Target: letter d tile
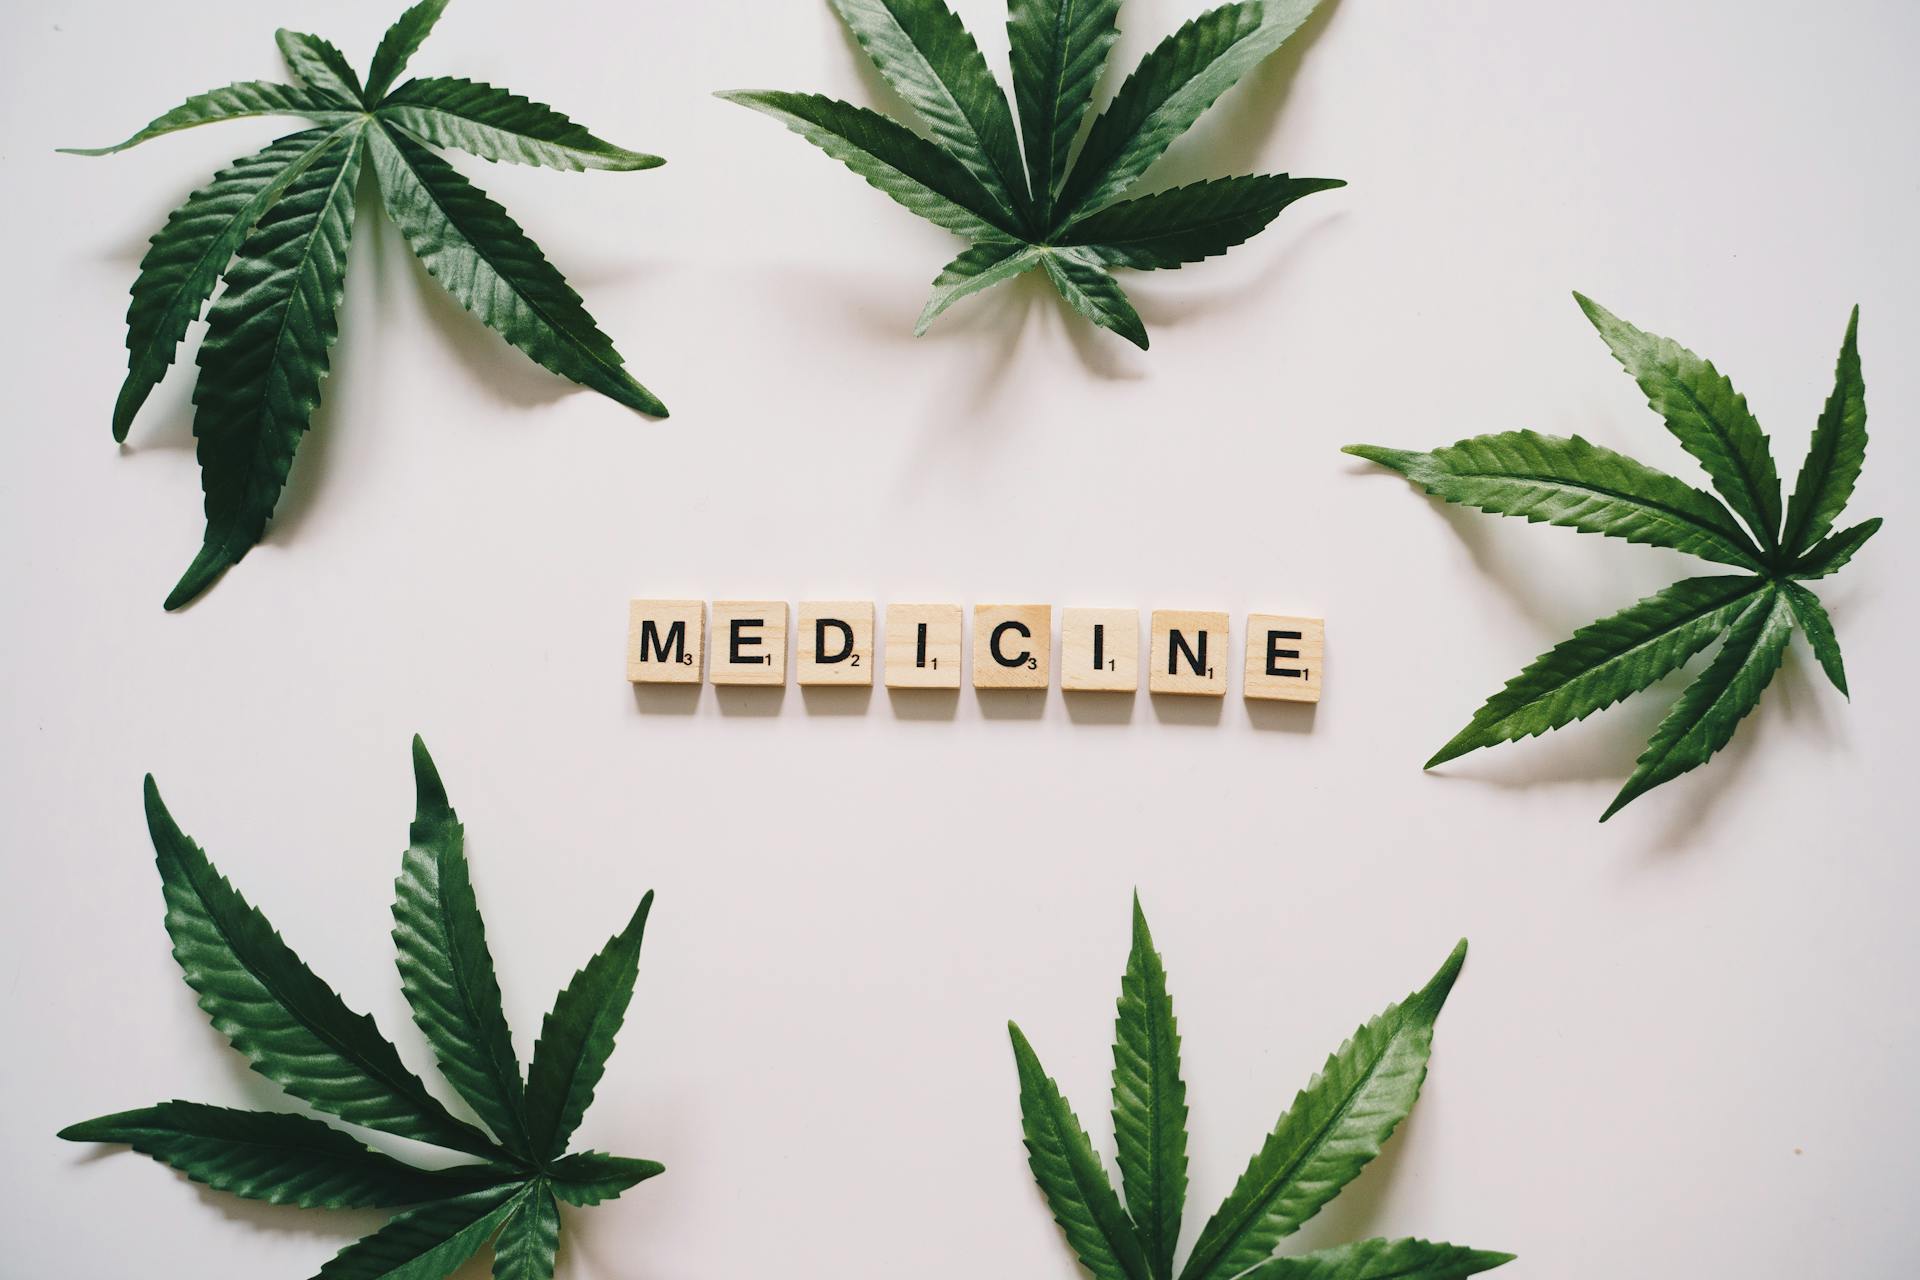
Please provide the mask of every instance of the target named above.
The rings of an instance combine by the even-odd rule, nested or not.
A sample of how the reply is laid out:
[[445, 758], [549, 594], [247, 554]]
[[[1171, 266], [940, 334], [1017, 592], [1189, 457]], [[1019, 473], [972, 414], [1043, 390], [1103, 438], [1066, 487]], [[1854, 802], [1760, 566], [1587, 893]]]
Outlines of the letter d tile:
[[798, 606], [795, 667], [797, 683], [803, 686], [870, 686], [873, 682], [874, 646], [874, 606], [872, 602], [803, 602]]

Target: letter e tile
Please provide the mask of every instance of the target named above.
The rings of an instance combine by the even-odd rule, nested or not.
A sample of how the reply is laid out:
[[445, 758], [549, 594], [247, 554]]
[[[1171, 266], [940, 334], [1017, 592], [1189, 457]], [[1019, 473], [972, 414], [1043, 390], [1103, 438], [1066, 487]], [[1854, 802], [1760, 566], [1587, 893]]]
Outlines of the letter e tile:
[[1317, 703], [1320, 698], [1324, 659], [1324, 620], [1311, 618], [1255, 614], [1248, 617], [1245, 652], [1244, 695], [1247, 699]]
[[715, 601], [713, 605], [713, 640], [709, 677], [714, 685], [778, 686], [785, 683], [786, 670], [788, 609], [785, 602], [755, 601]]

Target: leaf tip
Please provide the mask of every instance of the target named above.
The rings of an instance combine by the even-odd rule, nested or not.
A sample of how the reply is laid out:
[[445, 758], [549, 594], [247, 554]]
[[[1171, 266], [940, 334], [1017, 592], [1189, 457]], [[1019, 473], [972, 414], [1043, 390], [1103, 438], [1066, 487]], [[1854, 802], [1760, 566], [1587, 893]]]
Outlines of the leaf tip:
[[1572, 295], [1581, 311], [1596, 328], [1604, 331], [1608, 324], [1617, 322], [1617, 317], [1606, 308], [1589, 296], [1575, 290]]
[[645, 927], [654, 899], [654, 890], [646, 891], [622, 932], [623, 935], [632, 934], [643, 936]]
[[1410, 1003], [1418, 1005], [1430, 1021], [1436, 1018], [1447, 999], [1462, 970], [1468, 951], [1468, 940], [1463, 937], [1455, 946], [1444, 963], [1425, 987], [1415, 994]]
[[165, 805], [153, 774], [149, 773], [144, 778], [143, 792], [144, 808], [150, 832], [157, 843], [172, 825], [172, 819]]
[[1150, 931], [1137, 889], [1133, 893], [1132, 910], [1132, 944], [1136, 953], [1143, 951], [1151, 952], [1154, 948]]
[[1573, 296], [1581, 310], [1593, 326], [1611, 346], [1623, 331], [1629, 334], [1637, 332], [1623, 322], [1613, 313], [1590, 297], [1575, 290]]
[[210, 540], [205, 544], [163, 602], [163, 608], [171, 613], [192, 602], [212, 585], [234, 562], [224, 545]]
[[1418, 452], [1364, 444], [1342, 446], [1341, 452], [1348, 455], [1358, 457], [1403, 473], [1407, 472], [1413, 460], [1421, 456]]
[[664, 420], [670, 417], [669, 411], [662, 401], [624, 370], [620, 370], [618, 387], [612, 390], [611, 398], [631, 409], [659, 420]]
[[1431, 756], [1422, 766], [1423, 770], [1429, 770], [1467, 754], [1487, 744], [1470, 736], [1472, 729], [1472, 725], [1450, 740]]
[[416, 733], [412, 740], [412, 760], [415, 778], [417, 808], [423, 812], [430, 808], [446, 808], [447, 800], [444, 785], [422, 737]]

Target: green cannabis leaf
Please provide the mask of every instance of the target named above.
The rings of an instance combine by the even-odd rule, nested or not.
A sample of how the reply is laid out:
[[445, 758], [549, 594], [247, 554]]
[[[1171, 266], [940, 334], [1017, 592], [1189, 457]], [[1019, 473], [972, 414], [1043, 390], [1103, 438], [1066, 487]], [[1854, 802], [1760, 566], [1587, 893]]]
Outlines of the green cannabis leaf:
[[665, 418], [666, 408], [632, 376], [571, 287], [507, 213], [429, 148], [454, 147], [487, 160], [571, 169], [639, 170], [664, 162], [606, 142], [551, 108], [479, 81], [434, 76], [392, 85], [438, 19], [448, 0], [422, 0], [403, 13], [379, 43], [364, 86], [335, 47], [318, 37], [281, 30], [275, 39], [299, 86], [244, 81], [189, 98], [116, 146], [68, 153], [106, 156], [157, 136], [215, 121], [259, 115], [300, 116], [315, 125], [232, 163], [172, 213], [141, 263], [128, 313], [129, 370], [113, 412], [113, 438], [123, 441], [139, 408], [173, 362], [176, 348], [221, 279], [226, 288], [212, 304], [193, 400], [207, 524], [204, 546], [166, 600], [169, 611], [192, 601], [261, 539], [319, 399], [335, 339], [361, 170], [372, 169], [388, 214], [428, 271], [465, 308], [545, 368], [643, 413]]
[[1117, 34], [1120, 0], [1009, 0], [1008, 32], [1019, 124], [972, 36], [942, 0], [832, 0], [835, 9], [884, 78], [923, 119], [931, 140], [874, 111], [816, 94], [739, 91], [718, 95], [774, 117], [918, 215], [972, 242], [936, 278], [916, 334], [958, 300], [1040, 268], [1074, 311], [1146, 349], [1148, 333], [1110, 269], [1172, 269], [1225, 252], [1261, 231], [1288, 205], [1305, 195], [1345, 185], [1339, 180], [1255, 174], [1204, 181], [1134, 199], [1121, 199], [1150, 166], [1227, 90], [1299, 28], [1319, 0], [1269, 0], [1227, 4], [1196, 17], [1148, 53], [1089, 129], [1076, 157], [1072, 151]]
[[1719, 497], [1576, 436], [1568, 439], [1521, 431], [1482, 435], [1425, 454], [1356, 444], [1344, 451], [1398, 470], [1433, 495], [1486, 511], [1684, 551], [1746, 572], [1688, 578], [1584, 628], [1536, 660], [1484, 704], [1465, 727], [1426, 763], [1429, 768], [1479, 748], [1555, 730], [1651, 686], [1719, 639], [1721, 650], [1660, 722], [1630, 778], [1603, 814], [1602, 822], [1643, 793], [1704, 763], [1727, 744], [1770, 683], [1797, 625], [1836, 688], [1848, 694], [1841, 653], [1826, 609], [1803, 582], [1836, 573], [1882, 525], [1878, 517], [1832, 533], [1862, 470], [1868, 439], [1855, 307], [1838, 356], [1836, 378], [1783, 518], [1780, 483], [1767, 438], [1728, 379], [1710, 363], [1671, 340], [1641, 331], [1576, 292], [1578, 304], [1684, 448], [1701, 463]]
[[1222, 1205], [1205, 1224], [1183, 1268], [1173, 1267], [1187, 1185], [1185, 1085], [1180, 1073], [1178, 1032], [1164, 970], [1136, 895], [1133, 908], [1132, 947], [1118, 1002], [1111, 1106], [1125, 1206], [1085, 1131], [1016, 1024], [1009, 1025], [1018, 1074], [1023, 1127], [1032, 1173], [1076, 1256], [1094, 1280], [1452, 1280], [1497, 1268], [1513, 1256], [1412, 1238], [1374, 1239], [1297, 1256], [1273, 1256], [1279, 1241], [1302, 1227], [1373, 1159], [1414, 1104], [1425, 1076], [1435, 1021], [1464, 963], [1467, 946], [1462, 940], [1429, 984], [1360, 1027], [1328, 1060], [1277, 1123]]
[[479, 1158], [447, 1168], [419, 1168], [368, 1147], [346, 1131], [301, 1114], [239, 1110], [176, 1100], [68, 1126], [59, 1136], [72, 1141], [126, 1144], [217, 1190], [271, 1203], [324, 1208], [406, 1208], [379, 1230], [343, 1250], [318, 1273], [329, 1280], [439, 1280], [493, 1241], [497, 1280], [542, 1280], [553, 1275], [560, 1223], [556, 1200], [583, 1207], [608, 1200], [664, 1169], [657, 1162], [566, 1150], [599, 1084], [633, 994], [650, 892], [625, 925], [561, 990], [543, 1025], [523, 1084], [463, 850], [463, 832], [424, 744], [413, 739], [417, 805], [396, 888], [393, 931], [403, 991], [446, 1079], [485, 1124], [486, 1131], [452, 1114], [404, 1064], [369, 1016], [356, 1013], [306, 965], [173, 821], [149, 775], [144, 798], [167, 908], [165, 924], [186, 980], [214, 1025], [257, 1071], [309, 1106], [353, 1124]]

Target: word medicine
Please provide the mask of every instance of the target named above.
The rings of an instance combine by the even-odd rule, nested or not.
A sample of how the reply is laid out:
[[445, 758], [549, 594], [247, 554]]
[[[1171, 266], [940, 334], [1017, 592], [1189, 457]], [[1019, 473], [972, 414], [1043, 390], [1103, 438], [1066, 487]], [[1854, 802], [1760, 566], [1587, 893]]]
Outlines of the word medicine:
[[[1045, 689], [1052, 683], [1054, 609], [1048, 605], [976, 605], [969, 653], [963, 608], [952, 604], [888, 604], [876, 651], [875, 605], [870, 602], [801, 603], [790, 644], [788, 604], [776, 601], [714, 601], [710, 646], [706, 603], [698, 600], [632, 600], [630, 607], [626, 678], [635, 684], [699, 684], [704, 677], [717, 685], [784, 685], [791, 651], [798, 684], [805, 686], [871, 686], [878, 657], [889, 689], [956, 689], [961, 683], [964, 653], [975, 687], [986, 689]], [[1229, 616], [1223, 612], [1156, 610], [1150, 614], [1146, 660], [1147, 688], [1157, 694], [1221, 697], [1226, 693], [1231, 640]], [[1066, 608], [1060, 611], [1060, 686], [1068, 692], [1135, 692], [1141, 677], [1140, 612], [1133, 609]], [[1324, 623], [1312, 618], [1252, 614], [1246, 619], [1242, 684], [1247, 699], [1317, 703], [1323, 679]]]

